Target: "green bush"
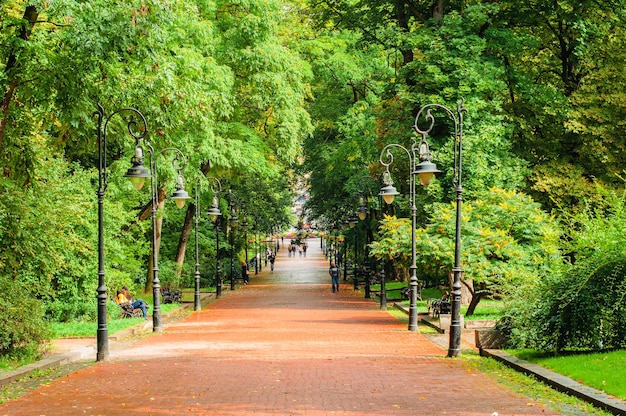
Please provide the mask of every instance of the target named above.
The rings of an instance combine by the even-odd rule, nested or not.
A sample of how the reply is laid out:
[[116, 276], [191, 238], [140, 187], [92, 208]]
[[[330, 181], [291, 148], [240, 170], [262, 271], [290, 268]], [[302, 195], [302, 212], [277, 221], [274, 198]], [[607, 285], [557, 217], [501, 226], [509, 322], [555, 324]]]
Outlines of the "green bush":
[[[463, 279], [473, 282], [472, 307], [476, 306], [481, 298], [497, 295], [505, 299], [514, 298], [519, 294], [530, 290], [544, 278], [560, 272], [563, 264], [559, 247], [559, 230], [556, 222], [525, 194], [510, 190], [491, 188], [476, 199], [465, 203], [462, 208], [461, 249], [461, 266], [464, 272]], [[456, 237], [456, 204], [434, 204], [428, 225], [416, 231], [416, 259], [418, 279], [422, 280], [447, 281], [449, 272], [453, 269]], [[411, 258], [411, 224], [409, 220], [386, 216], [380, 223], [381, 238], [370, 245], [372, 254], [379, 260], [392, 261], [407, 268]], [[473, 313], [473, 309], [469, 309], [468, 314]]]
[[597, 350], [626, 348], [626, 275], [626, 256], [621, 252], [608, 253], [604, 252], [579, 262], [567, 273], [547, 286], [539, 297], [533, 319], [537, 323], [534, 345], [542, 350]]
[[547, 276], [535, 290], [519, 294], [517, 302], [508, 310], [512, 313], [507, 318], [505, 328], [511, 333], [512, 346], [533, 348], [542, 351], [577, 350], [596, 350], [626, 348], [626, 251], [623, 242], [626, 220], [626, 207], [624, 195], [605, 191], [604, 200], [592, 209], [579, 213], [567, 220], [567, 245], [564, 251], [573, 263], [564, 273]]
[[30, 354], [37, 350], [42, 341], [47, 340], [49, 336], [43, 317], [44, 311], [40, 300], [35, 299], [24, 285], [5, 277], [0, 277], [0, 319], [0, 355], [16, 357]]

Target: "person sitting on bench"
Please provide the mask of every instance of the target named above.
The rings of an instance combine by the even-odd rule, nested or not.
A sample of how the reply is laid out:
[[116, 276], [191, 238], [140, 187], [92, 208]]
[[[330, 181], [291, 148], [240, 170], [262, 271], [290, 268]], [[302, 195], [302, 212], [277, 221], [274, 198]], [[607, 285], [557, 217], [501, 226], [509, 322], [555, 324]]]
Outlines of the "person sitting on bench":
[[122, 290], [117, 290], [116, 302], [118, 305], [122, 305], [127, 304], [131, 305], [133, 309], [137, 309], [137, 308], [141, 309], [144, 319], [148, 319], [147, 314], [147, 304], [141, 299], [135, 300], [131, 297], [127, 286], [123, 286]]

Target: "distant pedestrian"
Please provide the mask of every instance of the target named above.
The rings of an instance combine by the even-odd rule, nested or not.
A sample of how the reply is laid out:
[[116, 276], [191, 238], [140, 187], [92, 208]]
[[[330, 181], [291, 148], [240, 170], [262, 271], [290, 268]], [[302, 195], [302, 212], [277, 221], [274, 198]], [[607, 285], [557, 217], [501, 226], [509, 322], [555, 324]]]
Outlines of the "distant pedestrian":
[[303, 253], [304, 253], [304, 257], [306, 257], [306, 254], [308, 246], [305, 242], [302, 247]]
[[271, 253], [269, 256], [269, 259], [271, 270], [272, 273], [274, 270], [275, 258], [276, 258], [275, 254]]
[[339, 291], [339, 270], [334, 261], [332, 261], [330, 265], [329, 272], [330, 277], [331, 275], [332, 291], [334, 293]]
[[247, 263], [244, 261], [242, 261], [241, 268], [241, 272], [244, 284], [247, 285], [249, 281], [249, 276], [248, 272]]
[[292, 243], [291, 250], [293, 257], [295, 257], [296, 247], [296, 246], [297, 245], [293, 244]]

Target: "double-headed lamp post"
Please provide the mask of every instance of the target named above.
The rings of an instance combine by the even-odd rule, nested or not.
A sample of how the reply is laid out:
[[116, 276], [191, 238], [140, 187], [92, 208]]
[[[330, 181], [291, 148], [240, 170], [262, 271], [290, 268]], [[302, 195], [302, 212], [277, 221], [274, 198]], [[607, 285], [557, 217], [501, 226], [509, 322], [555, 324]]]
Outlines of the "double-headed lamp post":
[[196, 185], [195, 202], [195, 271], [194, 278], [195, 282], [194, 293], [194, 311], [201, 311], [201, 304], [200, 283], [201, 277], [200, 273], [199, 254], [199, 220], [201, 215], [200, 202], [201, 186], [200, 182]]
[[400, 149], [407, 153], [410, 163], [410, 197], [411, 219], [411, 241], [412, 245], [411, 258], [409, 289], [409, 316], [408, 331], [417, 331], [417, 294], [418, 282], [416, 274], [416, 234], [415, 236], [416, 222], [415, 189], [415, 174], [417, 145], [414, 140], [410, 149], [408, 149], [401, 145], [393, 143], [384, 147], [380, 156], [380, 162], [386, 169], [383, 175], [383, 186], [379, 194], [387, 204], [392, 204], [395, 196], [399, 194], [393, 184], [389, 170], [389, 166], [393, 163], [394, 159], [391, 149], [394, 148]]
[[[451, 321], [448, 357], [455, 357], [460, 355], [460, 348], [462, 328], [460, 319], [461, 297], [461, 279], [463, 272], [460, 266], [462, 201], [462, 148], [463, 126], [463, 114], [468, 111], [464, 106], [464, 101], [462, 98], [457, 104], [456, 113], [443, 105], [431, 103], [422, 107], [417, 114], [413, 128], [422, 138], [420, 145], [420, 163], [416, 167], [416, 174], [418, 174], [423, 185], [427, 187], [435, 173], [439, 173], [435, 164], [430, 162], [431, 156], [426, 138], [433, 128], [436, 120], [430, 111], [439, 109], [444, 110], [454, 122], [454, 165], [453, 184], [455, 188], [456, 198], [455, 250], [453, 272], [453, 282], [451, 294]], [[424, 119], [426, 128], [422, 129], [419, 125], [420, 118]]]
[[[411, 172], [412, 182], [414, 188], [414, 175], [418, 175], [423, 186], [428, 186], [435, 174], [440, 172], [432, 162], [429, 147], [426, 138], [433, 128], [435, 123], [435, 119], [431, 111], [440, 109], [445, 111], [454, 122], [454, 171], [453, 182], [456, 194], [456, 215], [455, 250], [453, 272], [453, 282], [451, 296], [451, 321], [448, 357], [455, 357], [460, 355], [461, 327], [460, 317], [461, 297], [461, 277], [463, 272], [460, 266], [461, 232], [462, 180], [462, 153], [463, 115], [467, 110], [463, 105], [465, 101], [461, 100], [457, 103], [456, 113], [442, 105], [433, 103], [425, 105], [418, 111], [413, 128], [417, 134], [421, 135], [422, 139], [418, 146], [414, 140], [410, 155], [413, 155]], [[390, 162], [386, 164], [381, 161], [387, 168], [384, 179], [386, 186], [381, 190], [381, 194], [387, 203], [391, 203], [397, 192], [392, 184], [388, 169], [389, 164], [394, 160], [388, 149], [387, 152]], [[412, 236], [413, 266], [415, 266], [415, 224], [413, 224]], [[415, 165], [415, 150], [421, 163]], [[425, 120], [425, 128], [420, 128], [420, 119]], [[412, 208], [415, 209], [414, 202], [414, 189], [413, 187], [412, 202]], [[383, 150], [383, 154], [387, 148], [395, 145], [389, 145]]]
[[127, 171], [126, 175], [137, 189], [141, 189], [147, 177], [151, 179], [152, 208], [152, 249], [153, 271], [153, 332], [161, 332], [161, 313], [160, 286], [158, 260], [157, 233], [157, 226], [158, 186], [157, 166], [156, 162], [158, 157], [163, 154], [171, 151], [175, 153], [175, 157], [172, 161], [172, 166], [177, 172], [177, 177], [175, 190], [170, 199], [174, 200], [178, 208], [183, 208], [187, 200], [191, 198], [184, 188], [184, 179], [182, 173], [186, 163], [184, 154], [178, 149], [172, 147], [163, 149], [156, 154], [153, 148], [150, 144], [146, 143], [150, 157], [150, 170], [148, 171], [143, 165], [143, 150], [138, 142], [135, 149], [135, 158], [133, 158], [133, 166]]
[[218, 186], [218, 189], [213, 189], [214, 194], [212, 206], [207, 213], [210, 217], [214, 224], [214, 229], [216, 237], [216, 299], [219, 299], [221, 297], [222, 285], [221, 268], [220, 264], [219, 249], [219, 227], [220, 219], [222, 215], [219, 206], [219, 196], [218, 196], [221, 191], [221, 183], [218, 179], [210, 178], [214, 180]]
[[230, 216], [229, 220], [230, 228], [230, 242], [231, 246], [230, 253], [230, 289], [233, 290], [236, 288], [234, 274], [234, 230], [238, 227], [239, 221], [236, 215], [235, 203], [236, 197], [232, 190], [229, 190], [228, 195], [229, 206]]
[[198, 242], [199, 231], [200, 205], [200, 185], [198, 184], [196, 188], [195, 203], [195, 272], [194, 276], [195, 280], [194, 295], [194, 311], [200, 311], [201, 309], [200, 282], [201, 278], [199, 268], [199, 240]]
[[[108, 341], [107, 312], [107, 291], [105, 278], [104, 259], [104, 197], [107, 186], [106, 139], [108, 123], [115, 114], [128, 113], [139, 118], [139, 122], [132, 117], [127, 125], [128, 133], [135, 141], [136, 148], [147, 133], [147, 123], [142, 113], [133, 108], [123, 108], [115, 111], [109, 115], [105, 116], [103, 107], [97, 103], [97, 110], [94, 114], [98, 116], [98, 123], [97, 132], [99, 185], [97, 193], [98, 199], [98, 280], [97, 297], [98, 301], [97, 314], [98, 323], [97, 332], [97, 361], [105, 361], [109, 358]], [[137, 154], [136, 150], [131, 163], [135, 165]], [[134, 129], [139, 126], [139, 130]], [[146, 168], [141, 166], [146, 172]], [[138, 169], [140, 165], [136, 165]]]

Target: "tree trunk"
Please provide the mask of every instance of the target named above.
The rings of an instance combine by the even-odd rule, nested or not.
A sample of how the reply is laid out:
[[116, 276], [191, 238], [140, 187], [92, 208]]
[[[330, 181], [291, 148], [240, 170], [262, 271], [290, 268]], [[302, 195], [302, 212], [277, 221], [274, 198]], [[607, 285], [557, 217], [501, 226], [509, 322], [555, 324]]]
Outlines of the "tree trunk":
[[478, 293], [475, 292], [470, 301], [467, 312], [466, 311], [466, 316], [470, 316], [474, 314], [475, 309], [483, 296], [482, 292], [478, 292]]
[[[462, 272], [460, 277], [461, 289], [461, 304], [466, 305], [471, 304], [474, 298], [475, 294], [473, 280], [467, 280], [463, 278], [463, 274]], [[453, 271], [449, 271], [448, 278], [449, 276], [449, 286], [452, 290], [454, 279], [454, 275]]]
[[[187, 210], [178, 245], [175, 258], [175, 261], [178, 266], [176, 272], [176, 276], [180, 278], [185, 257], [186, 250], [194, 219], [196, 209], [195, 204], [189, 204]], [[206, 161], [201, 164], [200, 169], [201, 173], [205, 176], [208, 174], [211, 166], [210, 161]], [[196, 187], [196, 192], [199, 192], [199, 187]]]
[[444, 18], [443, 17], [443, 12], [444, 14], [443, 7], [443, 0], [436, 0], [434, 4], [433, 5], [432, 10], [433, 18], [438, 19]]
[[176, 253], [175, 260], [178, 266], [176, 272], [178, 278], [182, 273], [182, 267], [184, 262], [186, 250], [190, 234], [191, 234], [192, 226], [195, 214], [196, 207], [195, 204], [189, 204], [187, 210], [185, 218]]
[[[0, 110], [2, 114], [0, 118], [0, 148], [2, 145], [5, 133], [8, 112], [15, 90], [19, 84], [19, 76], [16, 74], [10, 74], [10, 72], [19, 66], [18, 57], [17, 59], [18, 53], [14, 48], [9, 54], [4, 70], [5, 76], [7, 76], [9, 80], [7, 89], [3, 93], [2, 101], [0, 104]], [[37, 21], [38, 17], [38, 12], [35, 6], [29, 5], [26, 8], [22, 18], [29, 23], [22, 25], [19, 36], [19, 38], [25, 41], [28, 41], [33, 28]]]
[[[155, 232], [156, 236], [156, 252], [158, 257], [160, 245], [163, 216], [158, 214], [159, 212], [164, 207], [166, 192], [165, 188], [159, 188], [157, 192], [157, 201], [158, 199], [156, 218], [156, 228]], [[154, 266], [152, 253], [149, 257], [146, 283], [145, 288], [145, 293], [152, 293], [153, 269]], [[138, 214], [141, 221], [147, 219], [152, 212], [152, 201]], [[152, 247], [152, 240], [151, 242], [151, 249]]]

